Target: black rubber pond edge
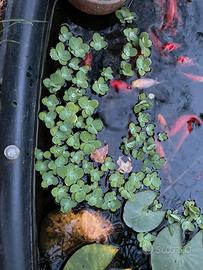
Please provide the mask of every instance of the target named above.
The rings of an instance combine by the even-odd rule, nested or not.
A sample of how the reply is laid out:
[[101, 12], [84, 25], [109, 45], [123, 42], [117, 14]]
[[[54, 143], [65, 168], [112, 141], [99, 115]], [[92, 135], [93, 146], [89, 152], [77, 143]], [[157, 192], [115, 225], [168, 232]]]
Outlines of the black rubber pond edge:
[[[39, 269], [37, 265], [37, 239], [35, 215], [35, 192], [34, 161], [33, 152], [36, 144], [37, 126], [37, 116], [41, 83], [44, 61], [47, 49], [47, 44], [52, 17], [52, 13], [55, 2], [54, 0], [8, 0], [5, 20], [14, 20], [4, 22], [4, 30], [0, 45], [0, 132], [0, 270], [26, 270]], [[20, 150], [20, 154], [18, 158], [14, 160], [10, 160], [5, 157], [4, 152], [5, 148], [10, 145], [16, 145]]]

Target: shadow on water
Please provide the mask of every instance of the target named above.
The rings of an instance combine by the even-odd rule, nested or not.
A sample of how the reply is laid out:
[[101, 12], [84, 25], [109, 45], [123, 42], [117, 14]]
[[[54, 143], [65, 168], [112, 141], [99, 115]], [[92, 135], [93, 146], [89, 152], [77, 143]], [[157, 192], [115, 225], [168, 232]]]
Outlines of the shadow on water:
[[[155, 87], [146, 90], [146, 93], [155, 93], [155, 105], [152, 114], [152, 118], [156, 120], [156, 116], [159, 112], [165, 117], [170, 127], [176, 121], [178, 117], [184, 114], [194, 114], [201, 117], [203, 111], [202, 107], [203, 95], [203, 84], [190, 80], [183, 75], [183, 72], [191, 73], [203, 76], [203, 16], [202, 18], [203, 10], [202, 0], [191, 1], [183, 0], [179, 0], [179, 12], [182, 18], [182, 22], [177, 29], [177, 33], [175, 36], [170, 33], [160, 34], [162, 39], [166, 42], [171, 41], [182, 44], [180, 48], [170, 54], [170, 58], [163, 58], [158, 51], [154, 48], [152, 54], [152, 72], [146, 76], [152, 78], [159, 80], [161, 84]], [[202, 142], [203, 132], [203, 125], [195, 128], [185, 141], [180, 150], [174, 155], [175, 146], [178, 140], [178, 136], [173, 137], [170, 142], [164, 143], [165, 150], [170, 164], [170, 177], [162, 174], [162, 187], [161, 200], [166, 208], [179, 208], [185, 199], [195, 199], [198, 205], [203, 209], [203, 146]], [[94, 30], [100, 31], [105, 37], [109, 44], [108, 50], [95, 54], [92, 80], [97, 79], [99, 67], [111, 65], [114, 70], [114, 74], [118, 74], [119, 61], [119, 57], [124, 41], [114, 15], [102, 17], [89, 16], [78, 11], [74, 8], [67, 4], [67, 0], [62, 0], [57, 3], [51, 33], [49, 47], [55, 46], [57, 39], [57, 34], [62, 23], [67, 23], [72, 31], [77, 35], [82, 35], [86, 41], [90, 40]], [[121, 138], [127, 134], [128, 124], [133, 118], [133, 113], [131, 109], [137, 100], [137, 91], [127, 94], [119, 94], [111, 89], [109, 93], [100, 100], [99, 114], [105, 124], [105, 130], [100, 133], [99, 137], [104, 143], [108, 143], [110, 147], [110, 155], [116, 160], [121, 153], [119, 149]], [[119, 260], [114, 263], [113, 267], [136, 267], [132, 269], [145, 270], [150, 269], [149, 260], [148, 256], [143, 256], [142, 252], [136, 248], [136, 238], [133, 232], [127, 229], [124, 224], [120, 224], [121, 226], [120, 233], [116, 240], [112, 240], [113, 243], [120, 244]], [[160, 25], [162, 16], [162, 10], [151, 0], [138, 0], [132, 1], [128, 0], [126, 5], [131, 5], [131, 9], [138, 14], [137, 24], [140, 29], [145, 31], [149, 31]], [[54, 206], [53, 200], [49, 198], [48, 192], [39, 191], [38, 200], [38, 224], [42, 219]], [[39, 138], [39, 147], [46, 149], [50, 143], [47, 139], [48, 135], [46, 130], [40, 125]], [[181, 55], [185, 55], [193, 59], [195, 64], [192, 66], [183, 66], [177, 65], [177, 57]], [[45, 76], [55, 71], [56, 67], [48, 56], [45, 68]], [[120, 222], [120, 213], [118, 216], [113, 215], [109, 218], [116, 222]], [[56, 270], [61, 267], [52, 265], [52, 267], [45, 266], [41, 269], [51, 269]]]

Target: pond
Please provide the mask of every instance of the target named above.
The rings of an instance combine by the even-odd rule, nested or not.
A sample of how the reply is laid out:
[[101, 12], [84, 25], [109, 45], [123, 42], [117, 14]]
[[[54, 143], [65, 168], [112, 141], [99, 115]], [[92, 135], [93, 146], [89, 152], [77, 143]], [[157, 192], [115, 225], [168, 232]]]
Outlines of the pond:
[[[186, 200], [195, 200], [197, 206], [203, 209], [203, 148], [201, 141], [203, 130], [201, 123], [203, 115], [202, 106], [203, 94], [202, 87], [203, 75], [203, 31], [203, 19], [201, 15], [203, 11], [201, 0], [191, 1], [183, 0], [177, 1], [178, 17], [173, 28], [163, 30], [163, 22], [167, 17], [168, 11], [164, 7], [162, 0], [132, 1], [128, 0], [125, 5], [137, 14], [136, 25], [141, 31], [148, 32], [153, 43], [151, 58], [152, 62], [152, 70], [144, 77], [154, 79], [160, 83], [144, 90], [147, 96], [152, 96], [153, 107], [150, 113], [152, 121], [157, 126], [163, 125], [163, 118], [167, 125], [167, 129], [172, 129], [177, 124], [177, 130], [164, 144], [164, 154], [167, 161], [167, 170], [161, 169], [159, 173], [161, 177], [161, 188], [159, 199], [163, 205], [163, 209], [176, 209], [182, 211], [182, 206]], [[125, 43], [120, 24], [114, 14], [98, 17], [84, 14], [73, 7], [64, 0], [57, 3], [55, 8], [43, 78], [47, 78], [58, 68], [58, 64], [51, 59], [49, 55], [50, 49], [56, 46], [58, 42], [58, 35], [62, 24], [66, 25], [74, 35], [83, 37], [84, 41], [89, 41], [95, 32], [99, 32], [108, 43], [108, 48], [104, 50], [93, 52], [93, 63], [90, 81], [95, 81], [99, 76], [100, 72], [103, 67], [111, 66], [114, 71], [119, 69], [120, 61], [120, 54]], [[88, 95], [100, 101], [96, 114], [104, 123], [104, 129], [98, 133], [98, 139], [109, 146], [108, 154], [115, 161], [123, 155], [120, 145], [123, 139], [129, 132], [129, 122], [136, 120], [132, 108], [138, 101], [139, 95], [143, 89], [119, 92], [111, 87], [106, 95], [98, 97], [88, 89]], [[108, 269], [117, 269], [126, 268], [143, 270], [151, 269], [150, 256], [140, 248], [135, 232], [126, 225], [123, 219], [123, 207], [115, 212], [102, 211], [103, 217], [108, 218], [114, 227], [114, 232], [109, 238], [108, 243], [120, 247], [118, 252]], [[50, 189], [42, 190], [40, 186], [41, 176], [37, 174], [37, 215], [38, 231], [40, 232], [44, 220], [51, 211], [59, 210], [51, 195]], [[41, 252], [40, 269], [47, 269], [58, 270], [63, 269], [64, 263], [80, 246], [74, 247], [68, 256], [54, 250], [55, 254], [51, 254], [49, 258]], [[46, 152], [52, 145], [51, 137], [48, 130], [40, 120], [39, 127], [38, 148]], [[200, 119], [193, 121], [190, 132], [178, 126], [184, 126], [183, 117], [184, 115], [188, 126], [191, 119]], [[85, 202], [76, 207], [77, 211], [91, 208]], [[136, 79], [137, 75], [124, 80], [129, 84]], [[163, 47], [167, 45], [176, 44], [175, 48], [167, 50]], [[49, 94], [44, 86], [41, 99]], [[139, 170], [139, 164], [133, 161], [133, 169]], [[102, 184], [103, 192], [107, 192], [104, 180]], [[118, 72], [114, 79], [120, 80]], [[44, 110], [45, 106], [41, 106], [40, 112]], [[96, 212], [98, 208], [92, 207]], [[162, 224], [158, 231], [162, 228]]]

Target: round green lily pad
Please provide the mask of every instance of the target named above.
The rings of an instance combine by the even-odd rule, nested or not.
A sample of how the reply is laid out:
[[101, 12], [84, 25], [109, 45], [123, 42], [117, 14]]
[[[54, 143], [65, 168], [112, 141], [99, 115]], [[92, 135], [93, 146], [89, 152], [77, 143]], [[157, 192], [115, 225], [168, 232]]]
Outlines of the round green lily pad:
[[111, 262], [116, 254], [118, 250], [117, 248], [111, 245], [94, 244], [90, 244], [85, 246], [81, 248], [73, 254], [66, 264], [63, 270], [105, 270], [107, 267]]
[[170, 225], [162, 230], [158, 235], [153, 245], [151, 256], [151, 262], [153, 270], [187, 270], [202, 269], [203, 265], [203, 231], [198, 232], [187, 244], [183, 246], [182, 230], [179, 224], [175, 223], [175, 224]]
[[150, 210], [149, 208], [152, 204], [158, 195], [159, 194], [153, 191], [143, 191], [135, 194], [135, 198], [132, 200], [127, 201], [124, 208], [124, 213], [123, 215], [124, 221], [128, 227], [132, 228], [134, 231], [139, 232], [147, 232], [151, 231], [160, 225], [164, 217], [166, 212], [161, 210], [155, 211]]

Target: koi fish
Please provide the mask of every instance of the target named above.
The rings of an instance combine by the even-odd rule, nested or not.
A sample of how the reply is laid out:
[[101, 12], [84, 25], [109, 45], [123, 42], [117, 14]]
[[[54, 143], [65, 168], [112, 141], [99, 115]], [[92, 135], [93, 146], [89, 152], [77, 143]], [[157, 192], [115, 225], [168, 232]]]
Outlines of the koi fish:
[[123, 91], [124, 92], [128, 92], [132, 90], [131, 84], [130, 86], [128, 83], [127, 83], [123, 81], [119, 80], [111, 80], [110, 83], [111, 87], [115, 89], [115, 90], [119, 92]]
[[181, 44], [170, 42], [167, 43], [162, 46], [162, 50], [165, 52], [171, 52], [175, 50], [176, 50], [181, 47]]
[[108, 150], [109, 150], [108, 144], [104, 146], [95, 150], [92, 154], [91, 152], [91, 156], [90, 156], [93, 161], [98, 163], [102, 163], [100, 164], [104, 163], [105, 160], [108, 154]]
[[188, 123], [190, 123], [192, 120], [193, 124], [194, 122], [199, 125], [203, 124], [202, 123], [202, 120], [198, 117], [196, 115], [192, 115], [193, 114], [189, 115], [184, 115], [180, 116], [177, 120], [173, 125], [169, 131], [169, 136], [171, 137], [176, 135], [182, 128], [187, 127], [187, 130], [190, 131], [191, 127], [190, 128], [190, 124], [188, 128]]
[[203, 82], [203, 76], [195, 75], [191, 73], [183, 73], [183, 75], [190, 79], [194, 81], [201, 82]]
[[165, 118], [162, 114], [158, 114], [157, 117], [157, 119], [160, 125], [164, 130], [168, 130], [168, 126], [167, 122]]
[[89, 54], [88, 52], [82, 62], [82, 66], [86, 66], [91, 67], [92, 66], [93, 58], [92, 52], [90, 50]]
[[166, 13], [164, 22], [163, 26], [161, 30], [166, 30], [173, 27], [176, 19], [179, 21], [180, 19], [178, 12], [177, 4], [177, 0], [168, 0], [167, 3]]
[[174, 154], [176, 154], [179, 150], [189, 135], [190, 133], [188, 130], [188, 129], [187, 125], [185, 125], [182, 131], [181, 137], [180, 138], [176, 146], [176, 149]]
[[133, 88], [137, 88], [144, 89], [149, 88], [155, 85], [160, 84], [160, 82], [156, 80], [152, 79], [138, 79], [132, 82], [132, 86]]
[[199, 127], [202, 123], [202, 120], [198, 118], [191, 118], [187, 123], [187, 127], [190, 134], [193, 130], [193, 125], [198, 125]]
[[177, 63], [183, 65], [194, 65], [193, 60], [190, 58], [186, 56], [179, 56], [177, 59]]

